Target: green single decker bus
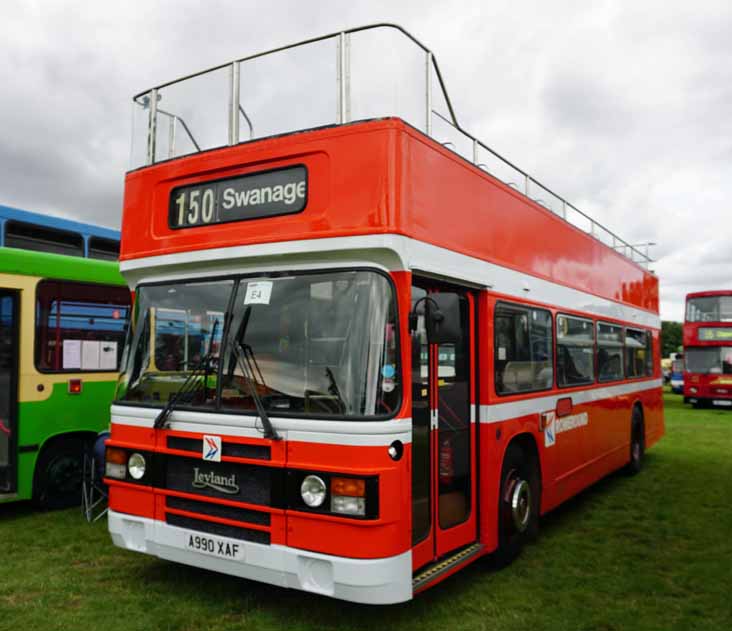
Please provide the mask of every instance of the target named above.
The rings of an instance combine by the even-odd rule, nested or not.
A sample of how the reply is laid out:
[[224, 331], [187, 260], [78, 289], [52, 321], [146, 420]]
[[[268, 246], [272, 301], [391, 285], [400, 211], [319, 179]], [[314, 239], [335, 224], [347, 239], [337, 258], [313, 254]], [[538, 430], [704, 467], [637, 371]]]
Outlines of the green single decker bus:
[[[80, 253], [56, 254], [52, 239], [47, 239], [42, 226], [29, 232], [24, 243], [13, 243], [10, 229], [0, 243], [0, 503], [28, 499], [45, 508], [59, 508], [79, 503], [83, 455], [101, 431], [108, 427], [110, 402], [113, 397], [130, 310], [131, 295], [115, 261], [87, 258], [94, 255], [87, 246]], [[114, 259], [113, 252], [108, 252], [103, 258]]]

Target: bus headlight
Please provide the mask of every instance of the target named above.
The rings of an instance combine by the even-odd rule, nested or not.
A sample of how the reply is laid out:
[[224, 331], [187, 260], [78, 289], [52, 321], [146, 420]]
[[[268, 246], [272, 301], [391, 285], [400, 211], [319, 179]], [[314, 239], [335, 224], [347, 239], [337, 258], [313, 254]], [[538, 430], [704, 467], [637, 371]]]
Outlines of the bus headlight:
[[128, 461], [127, 466], [128, 471], [131, 477], [136, 480], [140, 480], [145, 475], [146, 467], [146, 462], [144, 456], [137, 452], [131, 454]]
[[312, 508], [318, 507], [322, 505], [325, 499], [326, 493], [326, 486], [323, 480], [319, 477], [315, 475], [307, 475], [304, 479], [301, 485], [300, 490], [302, 499], [306, 505]]

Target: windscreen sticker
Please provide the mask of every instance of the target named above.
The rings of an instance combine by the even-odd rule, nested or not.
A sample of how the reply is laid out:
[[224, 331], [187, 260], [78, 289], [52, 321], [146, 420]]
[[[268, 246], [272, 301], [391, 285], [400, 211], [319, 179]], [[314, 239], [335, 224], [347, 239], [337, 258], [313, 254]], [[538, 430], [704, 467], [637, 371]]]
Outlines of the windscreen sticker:
[[245, 305], [252, 304], [263, 304], [268, 305], [270, 302], [273, 282], [271, 281], [248, 282], [244, 302]]
[[502, 361], [506, 360], [506, 348], [504, 347], [499, 347], [498, 350], [498, 361]]

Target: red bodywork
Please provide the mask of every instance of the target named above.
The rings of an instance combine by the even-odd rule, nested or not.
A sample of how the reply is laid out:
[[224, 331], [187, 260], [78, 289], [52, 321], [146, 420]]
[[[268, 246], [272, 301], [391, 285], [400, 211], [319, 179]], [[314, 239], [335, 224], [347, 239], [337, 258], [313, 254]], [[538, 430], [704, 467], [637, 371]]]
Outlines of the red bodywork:
[[[687, 370], [685, 361], [683, 394], [685, 398], [690, 398], [702, 401], [732, 401], [732, 375], [726, 374], [710, 374], [692, 373]], [[683, 329], [683, 345], [685, 352], [688, 348], [697, 347], [729, 347], [732, 356], [732, 322], [690, 322], [686, 320], [686, 314]], [[729, 329], [731, 338], [729, 342], [721, 341], [712, 341], [701, 339], [699, 329], [709, 327]], [[716, 290], [691, 293], [686, 296], [687, 304], [690, 299], [724, 296], [732, 296], [732, 290]]]
[[[217, 248], [281, 242], [283, 254], [292, 241], [380, 234], [401, 235], [656, 315], [658, 311], [658, 281], [655, 276], [398, 119], [383, 119], [271, 138], [210, 151], [162, 163], [129, 173], [126, 178], [121, 261]], [[647, 390], [574, 406], [571, 413], [592, 412], [593, 424], [567, 438], [561, 451], [544, 449], [538, 414], [474, 426], [479, 494], [466, 540], [453, 542], [454, 547], [477, 540], [491, 552], [497, 545], [498, 484], [505, 448], [517, 434], [527, 434], [538, 446], [543, 484], [542, 508], [544, 512], [628, 461], [630, 408], [638, 400], [643, 406], [647, 447], [657, 441], [664, 432], [660, 387]], [[411, 494], [410, 445], [399, 463], [389, 458], [385, 447], [343, 446], [292, 442], [272, 444], [271, 466], [379, 476], [380, 513], [377, 521], [361, 521], [271, 509], [270, 541], [329, 554], [374, 559], [398, 554], [411, 549]], [[299, 214], [176, 230], [168, 227], [168, 204], [173, 187], [298, 164], [306, 165], [309, 179], [307, 207]], [[518, 303], [516, 296], [502, 296], [485, 290], [473, 292], [478, 346], [473, 371], [473, 403], [486, 406], [555, 395], [570, 398], [577, 392], [606, 387], [606, 383], [523, 395], [497, 396], [493, 386], [493, 312], [498, 299]], [[120, 512], [162, 519], [165, 491], [110, 481], [110, 507]], [[390, 273], [396, 285], [400, 319], [402, 383], [410, 383], [411, 365], [408, 324], [412, 276], [408, 270]], [[166, 432], [113, 424], [110, 444], [164, 452]], [[402, 406], [393, 423], [412, 417], [410, 388], [405, 387]], [[590, 314], [544, 304], [554, 315], [560, 312], [596, 318]], [[659, 330], [653, 329], [654, 358], [660, 356]], [[414, 560], [415, 567], [441, 555], [431, 552]], [[660, 366], [654, 361], [654, 382], [660, 378]], [[449, 474], [448, 454], [444, 455], [445, 475]]]

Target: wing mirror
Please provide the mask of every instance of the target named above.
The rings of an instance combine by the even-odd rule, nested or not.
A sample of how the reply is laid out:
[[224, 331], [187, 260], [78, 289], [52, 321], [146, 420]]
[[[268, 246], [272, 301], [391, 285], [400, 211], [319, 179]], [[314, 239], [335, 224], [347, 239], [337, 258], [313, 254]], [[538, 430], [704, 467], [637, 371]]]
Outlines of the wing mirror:
[[424, 311], [428, 342], [434, 344], [458, 343], [462, 336], [460, 306], [460, 298], [458, 294], [452, 293], [436, 293], [424, 297], [417, 301], [409, 317], [410, 330], [416, 330], [418, 319], [417, 307], [423, 300], [425, 304]]

